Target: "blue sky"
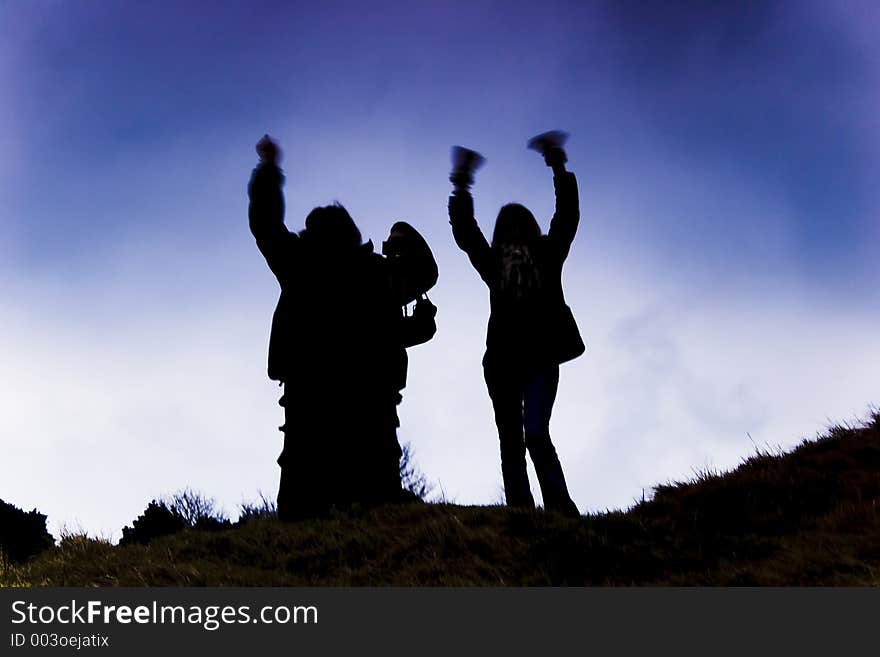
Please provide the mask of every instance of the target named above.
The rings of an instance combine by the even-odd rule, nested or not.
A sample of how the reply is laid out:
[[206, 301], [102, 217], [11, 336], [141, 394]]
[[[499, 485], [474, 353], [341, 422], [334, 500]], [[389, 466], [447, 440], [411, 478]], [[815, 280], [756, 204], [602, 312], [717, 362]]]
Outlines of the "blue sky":
[[871, 2], [679, 3], [604, 2], [562, 3], [470, 2], [364, 3], [80, 3], [0, 1], [0, 311], [0, 382], [1, 498], [48, 513], [53, 523], [114, 535], [154, 497], [189, 485], [216, 497], [227, 509], [277, 487], [277, 390], [265, 377], [265, 348], [277, 287], [247, 232], [245, 184], [255, 158], [253, 143], [267, 131], [284, 147], [289, 227], [298, 228], [311, 207], [338, 200], [347, 206], [366, 236], [380, 243], [393, 220], [408, 219], [428, 236], [440, 264], [438, 336], [412, 352], [400, 439], [413, 442], [421, 468], [460, 503], [485, 503], [501, 497], [497, 442], [479, 365], [488, 311], [487, 293], [451, 239], [445, 215], [450, 144], [467, 144], [488, 156], [474, 189], [478, 218], [487, 232], [501, 204], [519, 200], [545, 219], [552, 213], [552, 183], [540, 158], [523, 147], [529, 136], [552, 127], [571, 131], [570, 164], [579, 177], [583, 223], [566, 267], [566, 292], [589, 346], [585, 357], [564, 366], [552, 431], [576, 501], [584, 511], [624, 506], [655, 483], [691, 475], [694, 469], [732, 467], [758, 444], [789, 445], [876, 402], [878, 278], [880, 123], [880, 50], [871, 33], [880, 16]]

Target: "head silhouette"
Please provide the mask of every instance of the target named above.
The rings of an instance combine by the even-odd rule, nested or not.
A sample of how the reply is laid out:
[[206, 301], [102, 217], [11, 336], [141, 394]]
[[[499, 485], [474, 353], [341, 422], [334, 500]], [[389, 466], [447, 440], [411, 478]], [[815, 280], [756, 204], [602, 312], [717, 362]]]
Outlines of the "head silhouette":
[[332, 205], [314, 208], [308, 215], [305, 222], [305, 229], [301, 234], [315, 247], [322, 250], [337, 250], [344, 251], [358, 247], [361, 243], [361, 234], [354, 221], [344, 207], [337, 202]]
[[512, 244], [523, 245], [531, 245], [541, 237], [541, 229], [533, 215], [526, 207], [517, 203], [505, 204], [500, 210], [495, 225], [492, 238], [492, 247], [499, 247]]

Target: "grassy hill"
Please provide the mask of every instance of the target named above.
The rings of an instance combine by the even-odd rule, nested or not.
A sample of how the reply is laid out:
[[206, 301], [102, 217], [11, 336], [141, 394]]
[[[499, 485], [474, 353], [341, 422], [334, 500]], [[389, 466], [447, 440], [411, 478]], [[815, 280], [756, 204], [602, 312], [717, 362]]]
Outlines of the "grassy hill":
[[756, 454], [731, 473], [702, 475], [692, 482], [658, 487], [652, 499], [623, 512], [608, 512], [573, 520], [539, 511], [526, 512], [497, 507], [468, 507], [440, 504], [416, 504], [335, 515], [325, 519], [288, 524], [259, 518], [219, 531], [187, 530], [140, 545], [119, 546], [75, 535], [23, 565], [1, 567], [0, 584], [41, 586], [292, 585], [880, 585], [880, 414], [876, 413], [864, 426], [832, 428], [826, 435], [783, 454]]

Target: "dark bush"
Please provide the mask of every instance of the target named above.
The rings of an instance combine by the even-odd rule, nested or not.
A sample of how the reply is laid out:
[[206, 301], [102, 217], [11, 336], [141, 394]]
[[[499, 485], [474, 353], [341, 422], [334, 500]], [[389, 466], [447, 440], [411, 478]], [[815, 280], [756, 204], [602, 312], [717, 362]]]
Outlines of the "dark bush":
[[11, 562], [22, 562], [55, 544], [53, 539], [46, 529], [46, 516], [35, 509], [30, 512], [26, 512], [0, 499], [0, 555]]
[[402, 490], [412, 495], [415, 499], [427, 502], [430, 495], [434, 488], [434, 486], [420, 470], [414, 460], [414, 449], [410, 442], [402, 444], [402, 451], [399, 468], [401, 480]]
[[208, 530], [218, 530], [232, 526], [221, 510], [217, 509], [213, 499], [205, 498], [200, 494], [187, 488], [174, 494], [170, 498], [151, 501], [142, 515], [132, 522], [132, 527], [123, 527], [120, 545], [136, 543], [146, 544], [154, 539], [189, 528]]
[[277, 506], [275, 502], [268, 498], [261, 492], [259, 493], [260, 498], [258, 502], [252, 503], [243, 503], [240, 507], [240, 514], [237, 523], [242, 524], [254, 520], [277, 519]]
[[153, 539], [183, 530], [188, 526], [182, 515], [175, 510], [168, 507], [164, 501], [152, 500], [143, 513], [134, 520], [131, 527], [123, 527], [122, 532], [122, 538], [119, 545], [136, 544], [147, 544]]

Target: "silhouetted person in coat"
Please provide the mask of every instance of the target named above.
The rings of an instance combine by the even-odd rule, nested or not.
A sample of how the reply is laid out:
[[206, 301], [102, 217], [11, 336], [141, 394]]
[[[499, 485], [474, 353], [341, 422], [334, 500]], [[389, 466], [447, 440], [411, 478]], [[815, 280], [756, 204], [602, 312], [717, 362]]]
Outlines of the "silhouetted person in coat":
[[511, 203], [500, 208], [490, 245], [475, 221], [470, 190], [474, 170], [482, 161], [482, 156], [461, 147], [454, 151], [455, 167], [450, 178], [455, 188], [449, 199], [449, 216], [455, 240], [490, 290], [490, 311], [483, 367], [499, 435], [505, 498], [509, 506], [534, 507], [527, 475], [525, 456], [527, 449], [536, 470], [546, 508], [574, 516], [580, 514], [568, 492], [563, 472], [549, 433], [549, 422], [559, 380], [559, 364], [583, 353], [584, 346], [571, 312], [564, 300], [561, 279], [563, 265], [580, 221], [576, 177], [565, 169], [564, 134], [547, 132], [529, 145], [542, 151], [547, 165], [553, 169], [557, 208], [545, 236], [531, 212], [520, 204]]
[[284, 226], [283, 174], [277, 165], [279, 157], [277, 146], [266, 136], [256, 146], [261, 159], [249, 183], [249, 224], [258, 246], [282, 287], [270, 334], [268, 376], [284, 384], [284, 448], [278, 460], [281, 470], [277, 514], [282, 521], [320, 514], [335, 506], [370, 505], [398, 501], [401, 496], [399, 462], [401, 453], [396, 434], [401, 355], [405, 358], [405, 326], [401, 316], [401, 273], [407, 266], [373, 252], [372, 243], [363, 244], [356, 224], [340, 204], [314, 208], [306, 218], [304, 230], [297, 234]]

